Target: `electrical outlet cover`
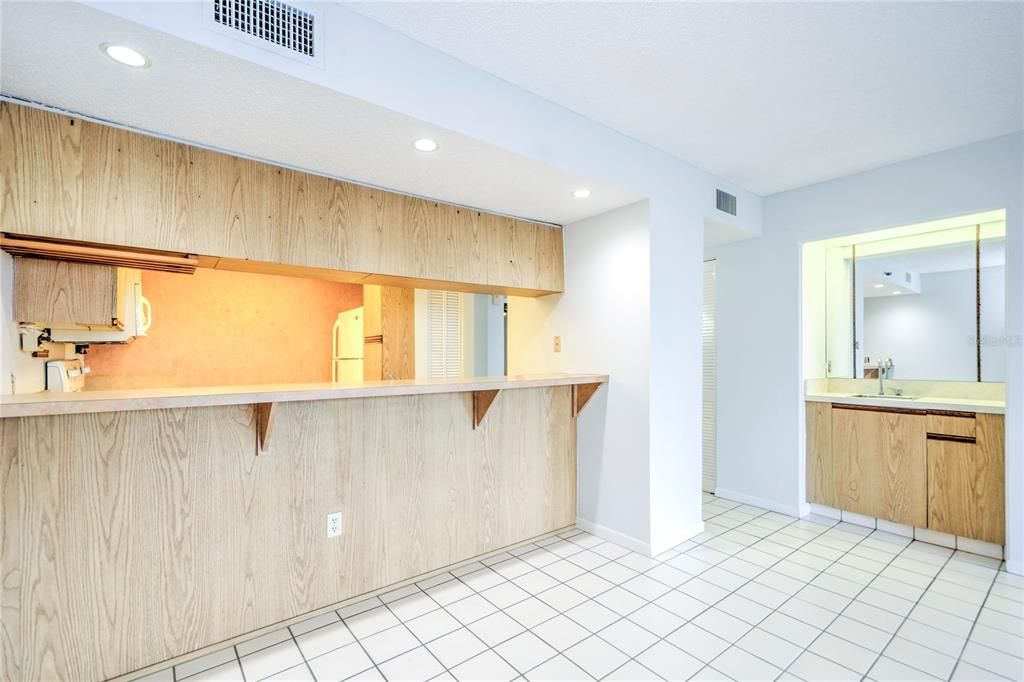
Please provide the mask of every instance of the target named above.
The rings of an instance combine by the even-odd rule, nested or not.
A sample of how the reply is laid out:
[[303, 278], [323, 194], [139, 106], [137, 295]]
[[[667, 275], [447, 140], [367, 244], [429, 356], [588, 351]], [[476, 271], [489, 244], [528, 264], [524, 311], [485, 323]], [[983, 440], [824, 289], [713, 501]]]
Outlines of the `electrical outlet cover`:
[[339, 537], [342, 533], [342, 512], [333, 512], [327, 514], [327, 537], [330, 538]]

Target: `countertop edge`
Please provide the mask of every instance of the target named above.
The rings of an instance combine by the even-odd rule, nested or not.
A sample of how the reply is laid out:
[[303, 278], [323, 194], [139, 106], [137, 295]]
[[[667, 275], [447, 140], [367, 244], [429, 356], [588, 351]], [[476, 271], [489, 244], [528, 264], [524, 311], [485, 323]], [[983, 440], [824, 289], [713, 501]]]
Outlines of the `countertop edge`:
[[161, 389], [132, 389], [59, 394], [41, 393], [0, 396], [0, 418], [8, 418], [198, 407], [305, 401], [424, 395], [492, 390], [510, 390], [608, 382], [607, 374], [552, 374], [437, 381], [417, 380], [368, 382], [359, 385], [341, 386], [330, 384], [284, 384]]
[[805, 394], [805, 400], [809, 402], [822, 402], [906, 409], [911, 410], [928, 410], [959, 411], [992, 414], [1005, 414], [1005, 405], [995, 404], [999, 401], [930, 397], [912, 400], [899, 400], [883, 398], [865, 398], [844, 394]]

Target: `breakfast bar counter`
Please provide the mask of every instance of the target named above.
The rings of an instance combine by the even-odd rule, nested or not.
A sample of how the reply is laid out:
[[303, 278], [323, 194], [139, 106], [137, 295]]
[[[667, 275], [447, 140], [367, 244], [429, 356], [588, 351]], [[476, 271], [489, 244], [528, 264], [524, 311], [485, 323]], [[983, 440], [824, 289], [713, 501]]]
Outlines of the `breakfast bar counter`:
[[[318, 613], [341, 602], [573, 525], [576, 518], [576, 415], [608, 378], [593, 374], [556, 374], [472, 379], [370, 382], [357, 385], [303, 384], [16, 395], [0, 398], [0, 583], [0, 642], [15, 642], [0, 659], [1, 679], [101, 680], [147, 672], [183, 656], [214, 650]], [[341, 513], [340, 535], [329, 536], [327, 518]], [[589, 408], [599, 416], [604, 401], [593, 400]]]
[[0, 396], [0, 417], [5, 418], [209, 406], [236, 405], [321, 400], [456, 393], [562, 386], [599, 385], [607, 382], [607, 374], [551, 374], [464, 378], [368, 381], [349, 384], [327, 383], [279, 384], [83, 391], [70, 393], [43, 392]]

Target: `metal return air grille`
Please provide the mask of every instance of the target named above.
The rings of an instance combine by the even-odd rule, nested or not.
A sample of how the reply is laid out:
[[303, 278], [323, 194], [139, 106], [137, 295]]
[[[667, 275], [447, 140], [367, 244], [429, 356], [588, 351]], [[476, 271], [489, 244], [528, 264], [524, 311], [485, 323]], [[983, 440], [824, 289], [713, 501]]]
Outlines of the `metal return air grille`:
[[213, 17], [215, 22], [286, 49], [308, 57], [314, 57], [314, 15], [276, 0], [213, 0]]
[[733, 215], [737, 215], [737, 197], [720, 189], [716, 189], [716, 205], [717, 209]]

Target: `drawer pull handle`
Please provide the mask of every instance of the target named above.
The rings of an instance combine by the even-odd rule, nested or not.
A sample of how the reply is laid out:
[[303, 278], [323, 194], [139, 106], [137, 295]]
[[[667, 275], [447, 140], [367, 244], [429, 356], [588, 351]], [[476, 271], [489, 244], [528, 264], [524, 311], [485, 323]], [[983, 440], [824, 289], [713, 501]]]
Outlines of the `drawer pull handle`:
[[926, 434], [927, 439], [932, 440], [947, 441], [972, 444], [976, 444], [976, 437], [972, 436], [967, 436], [947, 434], [931, 433], [930, 432]]

